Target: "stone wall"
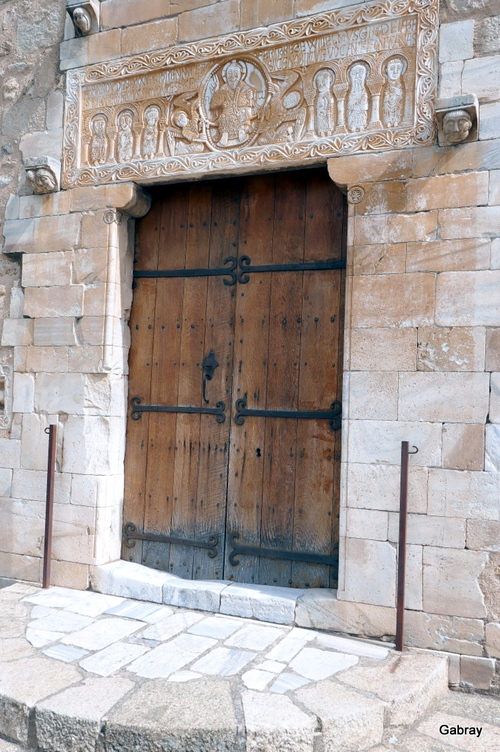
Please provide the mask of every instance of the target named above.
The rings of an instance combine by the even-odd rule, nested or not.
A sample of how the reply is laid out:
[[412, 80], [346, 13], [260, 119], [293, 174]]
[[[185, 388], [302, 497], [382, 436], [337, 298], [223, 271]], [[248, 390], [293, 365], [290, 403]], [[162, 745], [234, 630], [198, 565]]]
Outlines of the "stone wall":
[[[341, 578], [338, 600], [331, 598], [302, 615], [304, 625], [378, 635], [393, 633], [395, 592], [400, 440], [409, 440], [420, 452], [411, 458], [407, 624], [409, 644], [475, 656], [489, 686], [494, 657], [500, 657], [500, 256], [500, 42], [498, 4], [495, 0], [445, 0], [441, 12], [439, 97], [474, 94], [480, 102], [479, 141], [456, 146], [422, 148], [330, 159], [331, 178], [357, 198], [349, 206], [348, 295], [345, 360]], [[46, 454], [44, 427], [58, 417], [59, 429], [54, 579], [58, 584], [87, 587], [89, 567], [119, 557], [126, 401], [127, 319], [131, 301], [130, 279], [133, 217], [148, 210], [143, 194], [131, 185], [73, 189], [45, 196], [28, 195], [20, 157], [60, 156], [62, 95], [54, 57], [60, 39], [62, 70], [117, 57], [351, 4], [326, 0], [220, 0], [102, 0], [100, 33], [76, 38], [61, 1], [39, 3], [18, 2], [0, 4], [1, 24], [8, 29], [0, 63], [8, 72], [3, 94], [1, 198], [8, 198], [0, 283], [6, 287], [1, 359], [14, 365], [12, 426], [0, 438], [0, 503], [6, 531], [0, 542], [0, 575], [39, 580]], [[27, 18], [35, 32], [26, 31]]]

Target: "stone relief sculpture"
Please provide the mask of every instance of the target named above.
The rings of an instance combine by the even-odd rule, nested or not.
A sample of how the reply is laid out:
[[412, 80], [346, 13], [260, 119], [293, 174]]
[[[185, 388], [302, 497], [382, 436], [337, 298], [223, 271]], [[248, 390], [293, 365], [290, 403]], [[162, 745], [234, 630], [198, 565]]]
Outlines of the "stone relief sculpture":
[[382, 120], [386, 127], [395, 127], [399, 125], [403, 119], [404, 114], [405, 94], [405, 89], [404, 82], [402, 77], [406, 69], [406, 61], [398, 56], [390, 58], [386, 63], [385, 68], [385, 74], [387, 81], [384, 87], [382, 102]]
[[335, 79], [333, 71], [329, 69], [321, 69], [316, 74], [314, 78], [314, 86], [316, 91], [315, 102], [315, 130], [317, 135], [321, 137], [328, 137], [334, 132], [335, 126], [335, 101], [332, 90]]
[[102, 115], [98, 115], [93, 118], [91, 125], [90, 158], [90, 163], [94, 165], [102, 165], [106, 163], [108, 154], [108, 140], [106, 132], [107, 124], [106, 118]]
[[91, 18], [89, 14], [85, 9], [81, 7], [77, 7], [73, 12], [73, 20], [76, 27], [81, 31], [84, 36], [90, 33], [92, 26], [92, 22]]
[[443, 118], [443, 133], [449, 143], [452, 144], [460, 143], [466, 140], [472, 127], [472, 119], [468, 112], [464, 110], [453, 110], [446, 113]]
[[365, 131], [368, 122], [369, 98], [366, 83], [368, 75], [368, 69], [365, 63], [361, 62], [356, 62], [349, 70], [349, 79], [350, 85], [347, 100], [347, 119], [348, 129], [354, 132]]
[[257, 91], [254, 86], [246, 83], [247, 71], [247, 64], [242, 60], [232, 60], [222, 68], [221, 75], [224, 83], [214, 91], [210, 101], [210, 108], [218, 139], [217, 145], [221, 147], [235, 146], [245, 144], [249, 139], [257, 112]]
[[64, 154], [64, 187], [124, 180], [167, 178], [180, 174], [233, 171], [239, 167], [302, 164], [342, 153], [431, 144], [435, 136], [434, 99], [436, 80], [437, 0], [388, 0], [374, 1], [273, 26], [172, 47], [68, 72]]
[[85, 36], [91, 33], [99, 30], [100, 6], [99, 0], [67, 0], [67, 9], [71, 17], [78, 36]]
[[438, 100], [436, 104], [436, 114], [438, 130], [438, 141], [441, 146], [449, 146], [473, 141], [478, 139], [479, 111], [478, 99], [473, 95], [461, 95], [455, 97]]
[[26, 159], [24, 164], [25, 168], [27, 181], [35, 194], [47, 194], [55, 192], [59, 190], [60, 174], [60, 162], [48, 156], [44, 156], [37, 158]]
[[146, 159], [153, 159], [157, 153], [158, 147], [160, 109], [156, 106], [150, 106], [145, 110], [144, 117], [146, 123], [142, 143], [142, 156]]
[[306, 118], [306, 111], [303, 93], [300, 89], [300, 77], [298, 73], [293, 72], [283, 74], [279, 76], [273, 76], [269, 85], [270, 95], [263, 109], [260, 127], [260, 135], [258, 139], [258, 144], [266, 144], [290, 142], [295, 140], [299, 140], [302, 134]]
[[127, 109], [119, 115], [118, 122], [118, 143], [117, 154], [119, 162], [127, 162], [131, 160], [133, 156], [133, 148], [134, 142], [132, 129], [133, 123], [133, 113]]

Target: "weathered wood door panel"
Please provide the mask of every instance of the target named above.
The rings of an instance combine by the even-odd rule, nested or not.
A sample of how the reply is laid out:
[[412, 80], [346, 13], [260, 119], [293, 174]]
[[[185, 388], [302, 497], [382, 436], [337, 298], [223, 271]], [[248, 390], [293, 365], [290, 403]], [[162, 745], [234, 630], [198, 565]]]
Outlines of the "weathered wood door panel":
[[[152, 212], [138, 224], [135, 298], [131, 317], [130, 398], [140, 397], [139, 411], [145, 406], [166, 406], [177, 412], [131, 412], [127, 435], [125, 521], [131, 525], [123, 556], [191, 579], [221, 578], [298, 587], [332, 586], [336, 575], [332, 564], [338, 533], [338, 501], [340, 437], [325, 418], [258, 416], [250, 411], [326, 411], [340, 398], [342, 350], [344, 214], [343, 197], [322, 169], [156, 188]], [[202, 376], [208, 355], [216, 365], [209, 381]], [[308, 262], [322, 262], [326, 268], [308, 269]], [[162, 536], [160, 540], [141, 540], [133, 537], [143, 533], [146, 537]], [[196, 412], [181, 411], [190, 405]]]

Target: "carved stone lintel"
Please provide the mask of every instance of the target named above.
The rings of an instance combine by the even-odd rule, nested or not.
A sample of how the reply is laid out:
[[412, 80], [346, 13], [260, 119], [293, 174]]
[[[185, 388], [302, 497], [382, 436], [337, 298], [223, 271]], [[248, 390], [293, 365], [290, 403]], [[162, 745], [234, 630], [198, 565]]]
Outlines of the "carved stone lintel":
[[46, 194], [56, 192], [60, 190], [60, 181], [61, 165], [59, 161], [47, 156], [41, 156], [37, 158], [26, 159], [24, 164], [25, 168], [27, 181], [35, 194]]
[[194, 42], [184, 43], [67, 72], [63, 187], [143, 180], [152, 183], [176, 178], [270, 167], [300, 165], [351, 153], [429, 145], [435, 141], [434, 96], [437, 74], [438, 0], [369, 0], [362, 4], [264, 27]]
[[438, 128], [438, 141], [440, 146], [446, 146], [475, 141], [478, 139], [479, 121], [479, 110], [477, 98], [473, 95], [463, 95], [445, 99], [441, 99], [436, 102], [436, 116]]
[[99, 31], [100, 15], [100, 4], [99, 0], [67, 0], [67, 10], [74, 24], [77, 36], [85, 36]]

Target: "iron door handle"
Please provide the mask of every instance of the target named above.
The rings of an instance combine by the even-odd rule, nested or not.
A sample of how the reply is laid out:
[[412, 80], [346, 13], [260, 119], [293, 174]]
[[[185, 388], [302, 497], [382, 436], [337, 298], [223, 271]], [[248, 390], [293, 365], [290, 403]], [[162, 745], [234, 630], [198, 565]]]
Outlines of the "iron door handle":
[[215, 371], [219, 364], [214, 353], [212, 349], [204, 359], [202, 363], [202, 391], [203, 401], [208, 404], [210, 400], [206, 397], [206, 385], [207, 381], [211, 381], [213, 377]]

